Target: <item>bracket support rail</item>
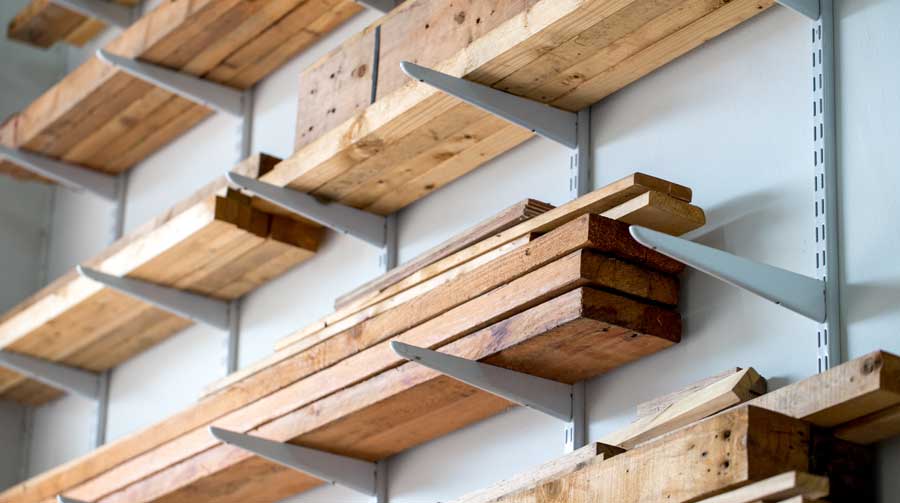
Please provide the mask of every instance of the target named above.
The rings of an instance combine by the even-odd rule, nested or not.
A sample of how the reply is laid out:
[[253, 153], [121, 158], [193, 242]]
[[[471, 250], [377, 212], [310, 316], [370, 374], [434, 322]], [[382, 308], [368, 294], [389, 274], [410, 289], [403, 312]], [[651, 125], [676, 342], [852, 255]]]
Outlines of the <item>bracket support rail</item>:
[[72, 189], [79, 190], [85, 190], [112, 202], [118, 201], [120, 186], [119, 177], [53, 159], [42, 155], [11, 148], [4, 146], [0, 146], [0, 156], [32, 172], [50, 179]]
[[201, 322], [215, 327], [225, 331], [229, 331], [229, 302], [192, 293], [131, 278], [114, 276], [83, 266], [77, 266], [77, 270], [82, 276], [165, 310], [196, 322]]
[[62, 6], [85, 16], [95, 18], [120, 28], [128, 28], [135, 18], [135, 8], [130, 7], [109, 1], [97, 0], [50, 0], [56, 4]]
[[813, 21], [815, 21], [819, 19], [821, 15], [821, 9], [820, 0], [776, 0], [776, 2], [797, 12], [807, 17]]
[[734, 286], [744, 289], [815, 321], [822, 322], [826, 319], [825, 298], [825, 282], [786, 270], [733, 255], [729, 253], [696, 243], [638, 226], [632, 225], [629, 230], [633, 238], [641, 244]]
[[0, 365], [21, 373], [47, 385], [94, 400], [99, 400], [102, 389], [101, 376], [95, 373], [39, 358], [8, 351], [0, 351]]
[[412, 78], [418, 80], [508, 121], [526, 128], [535, 133], [572, 149], [578, 148], [577, 126], [578, 122], [577, 114], [524, 98], [480, 84], [423, 67], [404, 60], [401, 64], [402, 71]]
[[397, 0], [354, 0], [358, 3], [369, 8], [385, 13], [390, 12], [397, 4]]
[[136, 78], [150, 83], [188, 100], [238, 118], [244, 118], [244, 109], [243, 105], [244, 93], [236, 89], [187, 74], [165, 68], [161, 66], [119, 56], [102, 49], [98, 49], [96, 54], [100, 60], [129, 74]]
[[395, 353], [405, 359], [435, 370], [472, 386], [548, 415], [567, 423], [566, 440], [566, 450], [582, 447], [586, 439], [584, 433], [584, 383], [570, 385], [547, 379], [411, 345], [397, 341], [391, 341], [391, 347]]
[[246, 434], [231, 431], [211, 426], [209, 430], [213, 437], [223, 442], [240, 448], [263, 458], [323, 480], [329, 483], [343, 486], [360, 493], [374, 497], [378, 503], [386, 503], [386, 476], [384, 462], [374, 463], [305, 447], [270, 440]]
[[58, 503], [87, 503], [80, 500], [78, 500], [71, 498], [66, 497], [62, 495], [57, 495], [57, 499], [56, 497]]
[[284, 187], [279, 187], [235, 173], [227, 173], [228, 180], [235, 185], [282, 208], [339, 232], [353, 236], [380, 248], [386, 247], [387, 242], [387, 218], [334, 202], [323, 202], [312, 196]]

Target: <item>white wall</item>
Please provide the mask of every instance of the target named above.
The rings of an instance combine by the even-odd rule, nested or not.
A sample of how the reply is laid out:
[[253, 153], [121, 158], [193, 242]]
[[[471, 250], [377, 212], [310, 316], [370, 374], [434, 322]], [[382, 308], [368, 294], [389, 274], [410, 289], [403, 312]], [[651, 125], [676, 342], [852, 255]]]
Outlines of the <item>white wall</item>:
[[[593, 111], [597, 187], [638, 169], [694, 187], [695, 201], [707, 210], [709, 225], [690, 236], [709, 245], [806, 274], [813, 274], [811, 166], [808, 157], [808, 21], [778, 6], [602, 102]], [[900, 37], [895, 28], [900, 6], [896, 0], [846, 0], [839, 9], [840, 45], [841, 125], [844, 297], [849, 356], [856, 356], [879, 346], [900, 353], [896, 332], [900, 292], [897, 250], [896, 196], [900, 174], [889, 160], [897, 158], [898, 68], [895, 64]], [[814, 324], [773, 305], [694, 272], [683, 277], [684, 341], [676, 347], [591, 381], [588, 388], [590, 436], [593, 440], [628, 421], [635, 403], [732, 366], [754, 366], [777, 387], [815, 372]], [[560, 455], [562, 448], [560, 425], [529, 410], [514, 410], [396, 456], [389, 465], [392, 502], [445, 501]], [[567, 151], [537, 138], [403, 211], [399, 219], [402, 261], [522, 198], [531, 197], [558, 204], [566, 200]], [[330, 234], [318, 256], [244, 299], [241, 365], [269, 354], [274, 340], [330, 311], [333, 298], [377, 274], [377, 254], [363, 244]], [[199, 388], [222, 375], [223, 336], [197, 326], [115, 370], [109, 432], [113, 439], [160, 419], [195, 399]], [[139, 166], [131, 176], [126, 224], [131, 229], [233, 165], [236, 122], [216, 116]], [[283, 156], [290, 154], [294, 127], [296, 77], [300, 70], [376, 17], [368, 12], [337, 31], [258, 86], [253, 149]], [[32, 468], [58, 463], [83, 447], [76, 446], [60, 457], [44, 447], [56, 426], [47, 418], [35, 434]], [[297, 502], [365, 501], [361, 497], [336, 487], [324, 487], [290, 499]], [[881, 474], [896, 473], [900, 449], [896, 441], [882, 449]], [[87, 414], [68, 398], [37, 414]], [[73, 225], [87, 226], [78, 211], [95, 211], [79, 202], [66, 208]], [[65, 238], [71, 249], [87, 250], [75, 231]], [[886, 480], [882, 501], [894, 501], [899, 491]]]
[[[46, 242], [48, 238], [53, 190], [45, 185], [18, 181], [0, 176], [0, 267], [0, 312], [4, 312], [38, 290], [46, 280]], [[15, 71], [0, 71], [0, 120], [4, 120], [25, 106], [39, 95], [65, 72], [64, 53], [59, 50], [45, 51], [2, 37], [0, 41], [3, 69], [14, 68]], [[22, 443], [25, 420], [25, 408], [13, 403], [0, 401], [0, 444], [3, 454], [0, 458], [0, 489], [18, 482], [24, 472], [21, 468], [24, 450]], [[4, 26], [29, 0], [8, 0], [0, 3], [0, 26]]]

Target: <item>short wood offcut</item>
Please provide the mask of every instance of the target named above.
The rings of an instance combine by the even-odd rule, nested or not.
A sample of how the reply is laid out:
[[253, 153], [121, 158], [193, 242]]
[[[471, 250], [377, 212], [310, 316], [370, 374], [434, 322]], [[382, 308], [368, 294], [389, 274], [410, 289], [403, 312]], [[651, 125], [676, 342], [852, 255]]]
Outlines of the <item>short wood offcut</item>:
[[[278, 215], [271, 215], [254, 208], [251, 199], [229, 189], [222, 178], [114, 244], [100, 255], [84, 264], [110, 274], [140, 279], [222, 299], [235, 299], [312, 256], [316, 249], [323, 230], [319, 227]], [[189, 321], [82, 277], [72, 270], [0, 318], [0, 348], [94, 371], [109, 369], [186, 327]], [[0, 397], [38, 405], [58, 395], [59, 391], [5, 369], [0, 369]], [[260, 155], [236, 168], [252, 177], [259, 170], [260, 162], [271, 166], [273, 159]]]

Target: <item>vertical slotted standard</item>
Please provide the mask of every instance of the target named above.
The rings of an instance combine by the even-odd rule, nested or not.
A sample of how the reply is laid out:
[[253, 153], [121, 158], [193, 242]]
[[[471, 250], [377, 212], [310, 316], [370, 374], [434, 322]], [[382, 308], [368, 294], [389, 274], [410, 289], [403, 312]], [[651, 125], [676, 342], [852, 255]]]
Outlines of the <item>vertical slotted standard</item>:
[[840, 309], [840, 273], [837, 186], [837, 165], [835, 113], [836, 107], [834, 53], [834, 9], [833, 0], [820, 0], [820, 17], [811, 27], [812, 99], [812, 133], [813, 145], [812, 160], [814, 167], [814, 203], [816, 255], [816, 275], [826, 282], [826, 321], [817, 327], [817, 358], [819, 371], [823, 372], [843, 361]]

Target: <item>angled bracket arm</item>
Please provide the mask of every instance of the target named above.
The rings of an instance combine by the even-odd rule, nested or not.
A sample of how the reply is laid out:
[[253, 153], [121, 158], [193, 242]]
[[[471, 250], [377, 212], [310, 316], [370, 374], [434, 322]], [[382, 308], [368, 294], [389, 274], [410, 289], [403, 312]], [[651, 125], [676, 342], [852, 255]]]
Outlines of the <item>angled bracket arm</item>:
[[381, 12], [386, 13], [390, 12], [397, 4], [397, 0], [354, 0], [358, 3], [367, 7]]
[[85, 190], [110, 201], [117, 202], [119, 191], [119, 181], [117, 177], [87, 168], [59, 161], [42, 155], [11, 148], [4, 146], [0, 146], [0, 156], [32, 172], [45, 177], [75, 190]]
[[57, 502], [60, 503], [87, 503], [80, 500], [78, 500], [71, 498], [66, 497], [62, 495], [57, 495]]
[[190, 101], [233, 116], [242, 119], [244, 115], [244, 109], [243, 105], [244, 93], [233, 88], [157, 65], [119, 56], [102, 49], [97, 49], [97, 56], [100, 60], [137, 78], [157, 86]]
[[213, 437], [227, 444], [235, 446], [268, 460], [323, 480], [329, 483], [343, 486], [360, 493], [378, 497], [378, 486], [385, 486], [377, 481], [377, 464], [370, 462], [291, 444], [274, 441], [246, 434], [231, 431], [211, 426], [209, 430]]
[[77, 271], [84, 277], [100, 283], [106, 286], [170, 312], [197, 322], [201, 322], [226, 331], [229, 330], [229, 302], [192, 293], [131, 278], [114, 276], [87, 267], [77, 266]]
[[544, 137], [559, 143], [573, 150], [578, 146], [577, 129], [577, 114], [498, 90], [491, 87], [446, 74], [405, 61], [401, 63], [402, 70], [410, 77], [425, 83], [455, 97], [515, 124], [526, 128]]
[[9, 351], [0, 351], [0, 365], [18, 372], [47, 385], [94, 400], [98, 400], [101, 387], [101, 375], [47, 360]]
[[825, 285], [823, 281], [733, 255], [729, 253], [696, 243], [638, 226], [632, 225], [629, 231], [636, 241], [650, 248], [732, 285], [748, 291], [820, 323], [825, 320]]
[[235, 173], [227, 173], [228, 180], [233, 184], [284, 209], [339, 232], [345, 233], [367, 242], [377, 247], [384, 247], [387, 241], [386, 230], [387, 221], [384, 217], [334, 202], [322, 202], [314, 197], [289, 188], [279, 187]]
[[539, 411], [566, 422], [571, 422], [574, 416], [573, 405], [573, 386], [523, 373], [414, 346], [397, 341], [391, 341], [391, 347], [396, 354], [410, 361], [415, 362], [454, 378], [472, 386], [519, 404]]
[[818, 20], [821, 15], [821, 9], [820, 0], [776, 0], [776, 2], [797, 12], [805, 16], [814, 21]]
[[98, 0], [50, 0], [56, 4], [62, 6], [85, 16], [95, 18], [120, 28], [127, 28], [133, 21], [135, 12], [134, 8], [108, 1]]

